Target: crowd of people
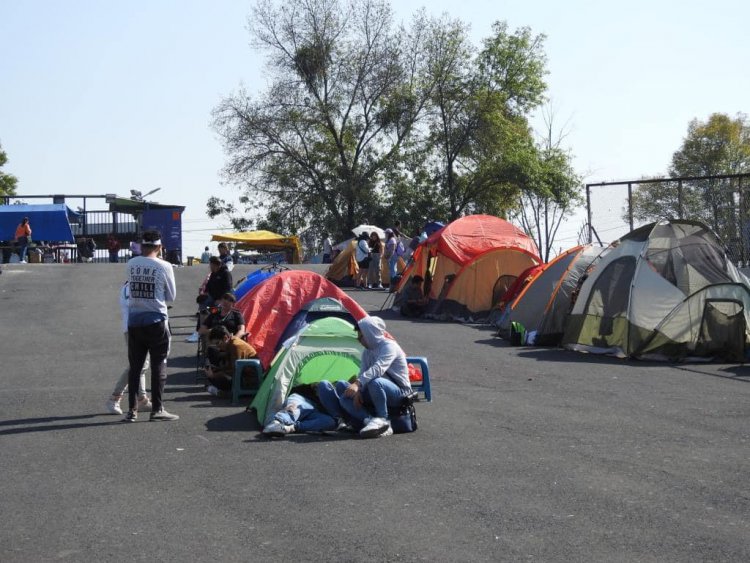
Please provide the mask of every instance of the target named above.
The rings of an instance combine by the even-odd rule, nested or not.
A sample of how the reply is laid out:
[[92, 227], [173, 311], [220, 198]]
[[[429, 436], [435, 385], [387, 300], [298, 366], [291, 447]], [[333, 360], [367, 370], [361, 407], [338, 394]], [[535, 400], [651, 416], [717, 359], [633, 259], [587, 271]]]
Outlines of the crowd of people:
[[[284, 436], [296, 432], [350, 431], [364, 438], [386, 437], [394, 433], [389, 420], [389, 409], [399, 406], [412, 395], [405, 353], [387, 332], [384, 321], [380, 317], [367, 316], [356, 324], [357, 337], [363, 348], [359, 373], [349, 381], [323, 382], [295, 387], [262, 433], [270, 437]], [[168, 303], [177, 298], [173, 266], [160, 258], [162, 245], [159, 231], [145, 231], [140, 242], [141, 255], [129, 259], [126, 269], [126, 281], [120, 291], [122, 326], [127, 346], [128, 368], [120, 375], [106, 404], [107, 412], [122, 415], [124, 411], [120, 403], [127, 391], [128, 403], [123, 422], [136, 422], [140, 411], [150, 410], [149, 421], [177, 421], [179, 416], [164, 409], [163, 396], [171, 336], [168, 320]], [[206, 389], [210, 394], [229, 396], [237, 360], [257, 357], [256, 351], [247, 340], [245, 319], [235, 305], [228, 255], [219, 245], [220, 256], [208, 256], [210, 271], [199, 291], [199, 318], [196, 334], [204, 340]], [[151, 368], [151, 397], [146, 392], [146, 373]], [[248, 377], [252, 374], [240, 373], [239, 377]]]

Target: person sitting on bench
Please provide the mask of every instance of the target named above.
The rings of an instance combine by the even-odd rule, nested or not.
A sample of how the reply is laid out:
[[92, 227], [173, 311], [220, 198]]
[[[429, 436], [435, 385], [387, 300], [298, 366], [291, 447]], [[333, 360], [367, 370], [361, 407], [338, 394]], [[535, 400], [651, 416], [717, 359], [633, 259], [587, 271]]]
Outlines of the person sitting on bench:
[[[227, 328], [221, 324], [211, 329], [208, 338], [211, 348], [215, 348], [219, 351], [218, 362], [213, 363], [210, 357], [205, 369], [208, 382], [207, 390], [214, 395], [218, 395], [222, 392], [231, 392], [236, 361], [240, 359], [251, 359], [257, 356], [256, 350], [249, 344], [241, 339], [231, 335]], [[247, 376], [244, 369], [241, 377]], [[252, 368], [246, 367], [251, 372], [254, 377]]]

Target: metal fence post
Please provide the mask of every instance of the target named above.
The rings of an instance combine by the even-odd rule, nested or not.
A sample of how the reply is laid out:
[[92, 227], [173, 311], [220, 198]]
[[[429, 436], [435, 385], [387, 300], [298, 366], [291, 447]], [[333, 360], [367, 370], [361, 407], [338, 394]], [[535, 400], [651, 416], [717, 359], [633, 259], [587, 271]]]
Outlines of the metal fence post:
[[590, 184], [586, 184], [587, 213], [588, 235], [588, 244], [592, 244], [593, 237], [592, 230], [592, 222], [591, 201]]
[[633, 214], [632, 191], [632, 183], [628, 181], [627, 187], [628, 185], [628, 210], [629, 228], [632, 232], [634, 227]]

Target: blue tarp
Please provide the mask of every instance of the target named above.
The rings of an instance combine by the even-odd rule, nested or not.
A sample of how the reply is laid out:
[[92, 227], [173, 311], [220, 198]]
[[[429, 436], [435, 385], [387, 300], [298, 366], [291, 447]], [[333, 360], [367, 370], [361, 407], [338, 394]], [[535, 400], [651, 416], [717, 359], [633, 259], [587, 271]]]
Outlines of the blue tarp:
[[28, 217], [32, 232], [31, 241], [74, 242], [74, 239], [69, 220], [78, 215], [63, 204], [41, 204], [37, 205], [0, 205], [0, 241], [13, 241], [16, 229], [24, 217]]

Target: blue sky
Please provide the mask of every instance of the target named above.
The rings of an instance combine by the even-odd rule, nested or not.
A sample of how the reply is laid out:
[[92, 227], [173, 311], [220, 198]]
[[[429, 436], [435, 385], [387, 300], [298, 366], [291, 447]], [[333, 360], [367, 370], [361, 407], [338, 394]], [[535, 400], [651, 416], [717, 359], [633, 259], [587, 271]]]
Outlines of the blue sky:
[[[184, 205], [184, 255], [198, 253], [221, 224], [207, 219], [204, 203], [212, 194], [231, 199], [237, 195], [235, 188], [221, 184], [220, 170], [225, 160], [220, 143], [210, 126], [212, 108], [241, 85], [258, 92], [265, 87], [263, 56], [250, 48], [246, 22], [253, 2], [242, 0], [189, 1], [167, 0], [119, 2], [87, 1], [0, 0], [0, 141], [10, 160], [3, 170], [19, 176], [19, 193], [129, 194], [130, 189], [150, 190], [161, 186], [155, 201]], [[574, 154], [576, 169], [590, 182], [635, 178], [645, 174], [665, 174], [672, 153], [679, 147], [691, 118], [706, 119], [712, 112], [750, 112], [750, 40], [746, 29], [750, 16], [750, 2], [738, 0], [621, 2], [591, 1], [405, 1], [393, 2], [397, 20], [407, 20], [420, 6], [435, 14], [446, 12], [471, 24], [476, 43], [489, 34], [492, 21], [506, 20], [511, 28], [526, 26], [547, 36], [549, 96], [559, 125], [567, 124], [566, 144]], [[610, 201], [596, 213], [603, 230], [617, 236], [619, 205]], [[562, 231], [561, 246], [571, 246], [581, 218], [575, 218]], [[622, 194], [611, 192], [604, 199], [614, 200]]]

